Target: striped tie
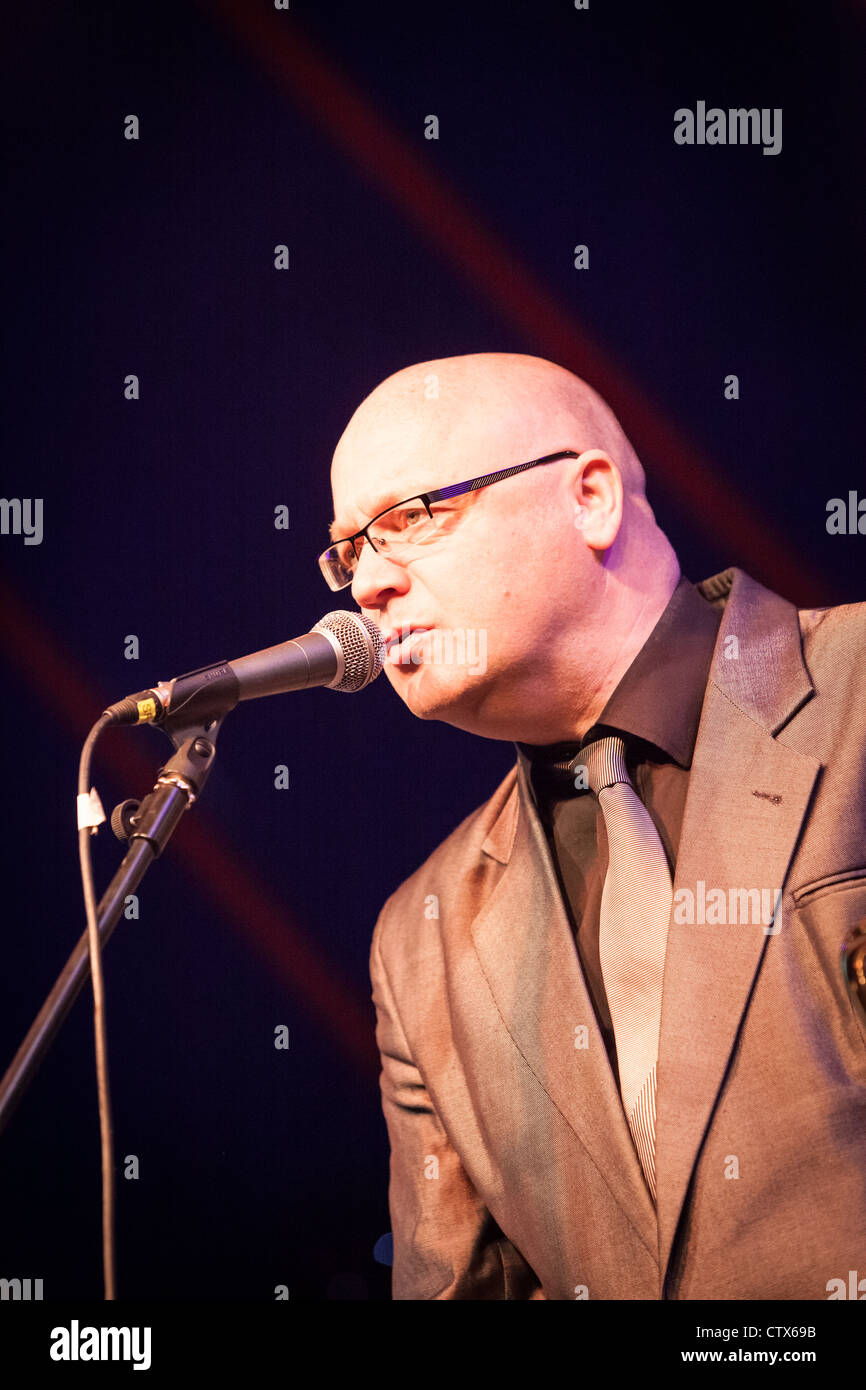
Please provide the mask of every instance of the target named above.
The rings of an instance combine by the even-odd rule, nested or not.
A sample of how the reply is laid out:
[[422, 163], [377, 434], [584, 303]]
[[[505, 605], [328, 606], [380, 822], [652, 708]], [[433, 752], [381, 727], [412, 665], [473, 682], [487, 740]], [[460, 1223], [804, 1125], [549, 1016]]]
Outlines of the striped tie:
[[588, 782], [601, 807], [608, 840], [609, 856], [600, 909], [599, 950], [603, 978], [614, 1031], [623, 1108], [654, 1203], [656, 1198], [655, 1153], [656, 1107], [656, 1075], [664, 959], [673, 892], [666, 855], [654, 823], [633, 786], [626, 767], [624, 739], [616, 736], [602, 738], [579, 752], [572, 767], [586, 766]]

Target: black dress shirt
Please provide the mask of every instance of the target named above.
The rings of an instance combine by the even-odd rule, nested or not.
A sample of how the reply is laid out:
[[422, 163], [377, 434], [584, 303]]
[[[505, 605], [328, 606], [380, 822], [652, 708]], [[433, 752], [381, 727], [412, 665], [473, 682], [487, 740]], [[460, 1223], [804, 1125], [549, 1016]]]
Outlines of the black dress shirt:
[[607, 868], [607, 844], [603, 816], [597, 799], [591, 792], [574, 789], [574, 776], [565, 767], [581, 749], [606, 734], [617, 733], [625, 739], [629, 774], [660, 835], [673, 877], [675, 869], [691, 763], [711, 661], [721, 619], [721, 608], [716, 608], [682, 575], [664, 612], [608, 700], [598, 720], [581, 741], [542, 746], [516, 743], [518, 759], [523, 762], [551, 849], [581, 965], [613, 1071], [618, 1081], [614, 1036], [598, 954], [601, 893]]

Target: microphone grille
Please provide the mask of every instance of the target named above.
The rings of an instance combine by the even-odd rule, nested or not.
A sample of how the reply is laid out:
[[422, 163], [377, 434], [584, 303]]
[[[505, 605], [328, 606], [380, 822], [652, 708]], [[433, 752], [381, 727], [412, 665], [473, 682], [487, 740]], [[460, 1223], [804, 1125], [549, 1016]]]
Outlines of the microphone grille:
[[374, 622], [361, 614], [346, 610], [336, 610], [325, 615], [314, 627], [312, 631], [327, 631], [338, 643], [344, 656], [344, 671], [340, 682], [327, 687], [334, 690], [350, 693], [363, 689], [380, 675], [384, 662], [384, 650], [382, 634]]

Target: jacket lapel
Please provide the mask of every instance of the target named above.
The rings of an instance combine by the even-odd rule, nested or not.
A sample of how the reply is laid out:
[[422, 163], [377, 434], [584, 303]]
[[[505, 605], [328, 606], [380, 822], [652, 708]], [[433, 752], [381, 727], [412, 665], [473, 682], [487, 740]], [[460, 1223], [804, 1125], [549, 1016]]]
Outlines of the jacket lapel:
[[[507, 866], [496, 887], [471, 927], [475, 948], [506, 1030], [553, 1103], [564, 1117], [655, 1260], [658, 1246], [656, 1215], [633, 1146], [614, 1079], [584, 980], [546, 837], [523, 766], [518, 766], [516, 783], [482, 849]], [[588, 1046], [575, 1049], [575, 1026], [587, 1029]]]
[[[797, 609], [734, 568], [699, 585], [706, 598], [725, 603], [693, 758], [674, 883], [675, 897], [665, 962], [658, 1069], [656, 1156], [658, 1215], [654, 1209], [639, 1166], [580, 966], [549, 848], [523, 765], [518, 761], [515, 780], [482, 849], [507, 867], [471, 927], [476, 952], [506, 1028], [531, 1070], [572, 1129], [648, 1249], [658, 1251], [661, 1293], [688, 1187], [731, 1056], [751, 988], [771, 935], [759, 924], [677, 923], [678, 890], [689, 889], [698, 905], [700, 888], [777, 890], [782, 887], [820, 766], [819, 761], [785, 746], [774, 737], [814, 692], [802, 658]], [[574, 1026], [586, 1025], [590, 1045], [580, 1052], [574, 1048]]]
[[701, 584], [705, 597], [720, 599], [729, 593], [716, 646], [693, 759], [675, 876], [674, 905], [665, 960], [658, 1066], [656, 1154], [659, 1260], [663, 1282], [688, 1186], [732, 1052], [749, 993], [764, 952], [772, 938], [762, 924], [689, 924], [674, 920], [688, 902], [679, 890], [690, 891], [698, 919], [701, 888], [742, 889], [775, 890], [782, 887], [820, 764], [818, 760], [790, 749], [773, 737], [813, 692], [802, 658], [797, 610], [736, 569]]

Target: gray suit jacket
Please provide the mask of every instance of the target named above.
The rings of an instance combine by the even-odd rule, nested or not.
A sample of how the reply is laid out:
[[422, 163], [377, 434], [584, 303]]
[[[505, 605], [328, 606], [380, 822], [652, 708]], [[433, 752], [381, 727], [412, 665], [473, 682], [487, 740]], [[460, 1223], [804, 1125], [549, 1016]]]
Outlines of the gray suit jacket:
[[[847, 997], [839, 950], [849, 926], [866, 916], [866, 604], [801, 612], [735, 568], [700, 584], [703, 595], [724, 608], [701, 716], [678, 855], [664, 975], [657, 1090], [657, 1215], [646, 1189], [578, 960], [548, 845], [522, 768], [513, 768], [488, 801], [465, 820], [388, 900], [375, 925], [370, 956], [383, 1107], [391, 1146], [389, 1199], [394, 1239], [394, 1299], [827, 1299], [829, 1280], [866, 1276], [866, 1026]], [[743, 890], [782, 890], [781, 911], [770, 926], [748, 919]], [[712, 889], [722, 889], [732, 921], [722, 925], [700, 906]]]

